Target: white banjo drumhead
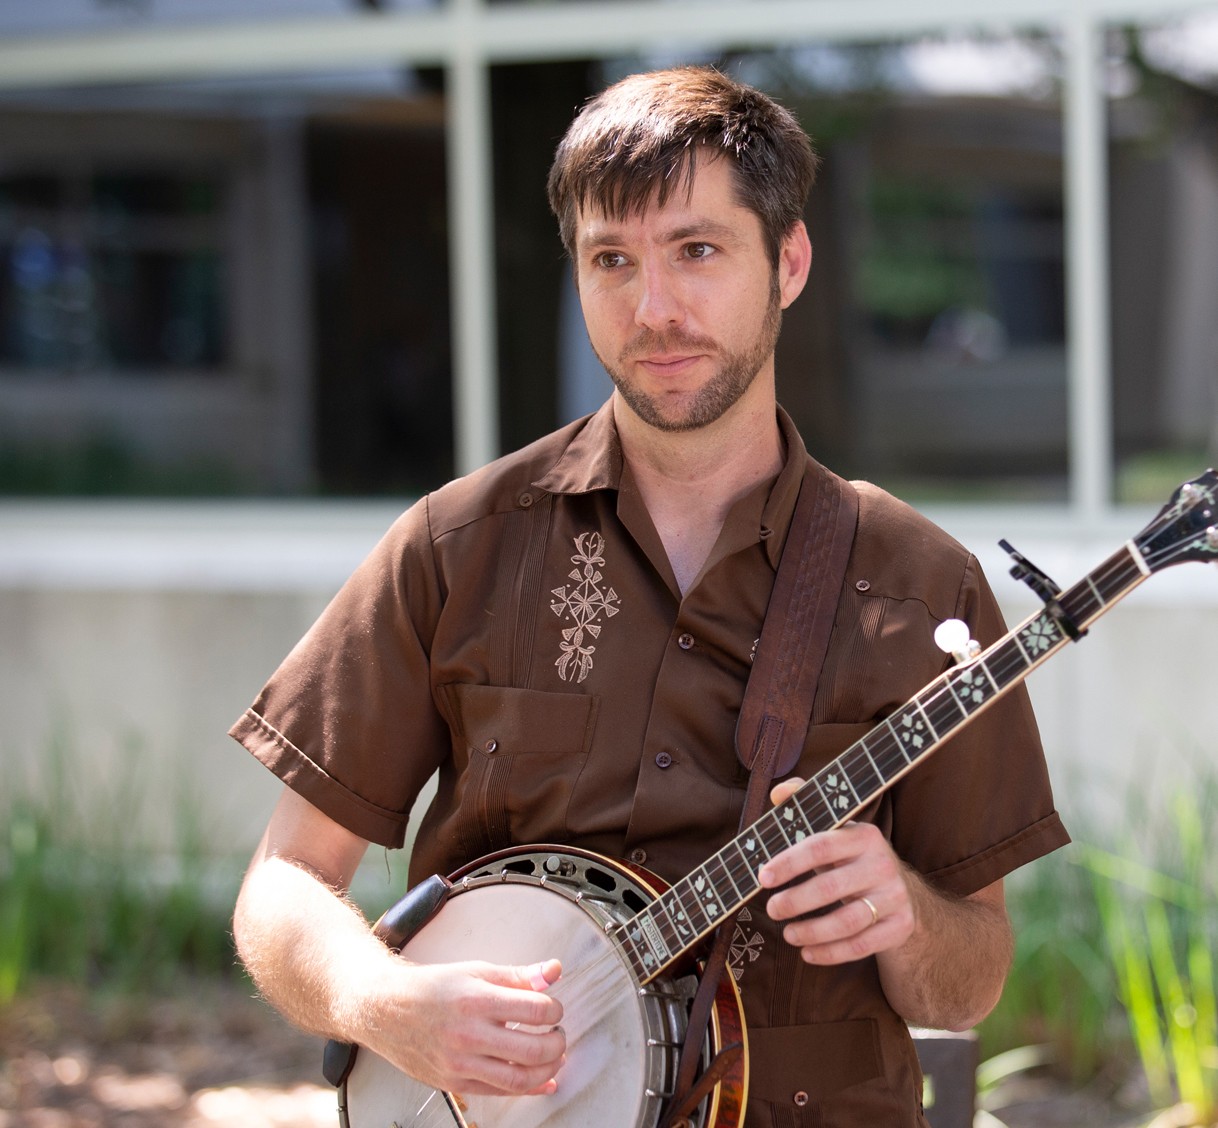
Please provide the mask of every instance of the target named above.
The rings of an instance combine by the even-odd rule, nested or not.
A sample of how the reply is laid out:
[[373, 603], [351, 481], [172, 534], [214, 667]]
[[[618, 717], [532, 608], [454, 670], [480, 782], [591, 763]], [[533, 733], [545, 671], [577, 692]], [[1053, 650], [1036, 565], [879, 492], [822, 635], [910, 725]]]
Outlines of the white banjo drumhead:
[[[632, 1128], [645, 1122], [650, 1084], [648, 1030], [637, 983], [619, 953], [592, 916], [567, 897], [538, 885], [512, 882], [474, 887], [451, 896], [440, 913], [401, 950], [406, 959], [425, 964], [478, 960], [502, 964], [530, 965], [553, 957], [562, 961], [564, 975], [548, 991], [564, 1005], [562, 1025], [567, 1037], [567, 1061], [558, 1076], [558, 1092], [550, 1096], [504, 1097], [463, 1096], [465, 1121], [483, 1128]], [[442, 1095], [416, 1085], [367, 1050], [361, 1050], [346, 1086], [352, 1128], [453, 1124]]]

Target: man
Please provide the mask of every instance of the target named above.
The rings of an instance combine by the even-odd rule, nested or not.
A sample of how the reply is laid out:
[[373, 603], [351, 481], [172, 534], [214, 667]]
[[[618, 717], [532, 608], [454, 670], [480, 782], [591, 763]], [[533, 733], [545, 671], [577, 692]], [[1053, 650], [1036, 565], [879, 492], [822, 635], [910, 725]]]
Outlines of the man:
[[[826, 480], [775, 399], [774, 349], [782, 314], [806, 284], [812, 251], [801, 217], [816, 161], [795, 119], [769, 99], [706, 68], [630, 77], [586, 106], [558, 147], [549, 194], [571, 260], [590, 340], [616, 386], [603, 410], [426, 497], [398, 521], [232, 731], [287, 784], [247, 875], [234, 918], [239, 951], [263, 995], [301, 1027], [367, 1047], [430, 1086], [463, 1093], [549, 1093], [562, 1084], [562, 1006], [546, 992], [564, 971], [554, 960], [527, 968], [465, 963], [415, 967], [387, 952], [342, 897], [369, 843], [400, 846], [416, 793], [438, 771], [438, 793], [417, 831], [411, 883], [509, 845], [553, 841], [643, 863], [670, 882], [691, 871], [735, 834], [746, 780], [732, 745], [737, 716], [800, 483]], [[751, 1050], [748, 1125], [921, 1126], [920, 1077], [906, 1024], [963, 1030], [983, 1018], [999, 998], [1013, 949], [1001, 882], [1006, 873], [1065, 842], [1025, 694], [1005, 696], [851, 822], [780, 852], [759, 874], [768, 895], [750, 908], [733, 968], [743, 996]], [[930, 636], [943, 618], [963, 617], [984, 645], [1002, 634], [1001, 619], [973, 558], [933, 526], [874, 487], [860, 487], [859, 525], [798, 773], [806, 778], [928, 683], [944, 666]], [[797, 784], [785, 780], [774, 791], [779, 803]]]

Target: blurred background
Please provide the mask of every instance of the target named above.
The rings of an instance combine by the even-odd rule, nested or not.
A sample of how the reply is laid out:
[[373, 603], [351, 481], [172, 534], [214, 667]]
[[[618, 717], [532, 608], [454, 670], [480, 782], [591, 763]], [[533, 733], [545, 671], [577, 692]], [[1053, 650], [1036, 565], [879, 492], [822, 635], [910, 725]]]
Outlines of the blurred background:
[[[778, 358], [780, 393], [814, 455], [841, 473], [874, 480], [926, 511], [979, 554], [1012, 624], [1039, 607], [996, 544], [1003, 537], [1067, 586], [1135, 534], [1183, 482], [1218, 462], [1218, 4], [1138, 0], [1002, 0], [979, 6], [940, 0], [48, 0], [0, 5], [0, 827], [8, 949], [0, 948], [0, 999], [15, 996], [51, 945], [30, 915], [87, 855], [164, 892], [192, 881], [221, 918], [278, 787], [224, 732], [392, 519], [421, 493], [600, 405], [610, 386], [589, 351], [543, 187], [554, 146], [581, 101], [626, 72], [682, 62], [712, 62], [767, 90], [798, 113], [825, 161], [807, 216], [815, 253], [811, 285], [787, 316]], [[1064, 816], [1085, 843], [1156, 866], [1156, 842], [1180, 862], [1181, 794], [1206, 828], [1218, 749], [1218, 571], [1190, 564], [1156, 576], [1030, 682]], [[1100, 913], [1090, 900], [1088, 982], [1100, 1027], [1112, 1028]], [[400, 861], [372, 863], [371, 904], [398, 890]], [[1030, 1035], [1023, 1026], [994, 1035], [998, 1048]], [[107, 956], [78, 973], [104, 977]]]

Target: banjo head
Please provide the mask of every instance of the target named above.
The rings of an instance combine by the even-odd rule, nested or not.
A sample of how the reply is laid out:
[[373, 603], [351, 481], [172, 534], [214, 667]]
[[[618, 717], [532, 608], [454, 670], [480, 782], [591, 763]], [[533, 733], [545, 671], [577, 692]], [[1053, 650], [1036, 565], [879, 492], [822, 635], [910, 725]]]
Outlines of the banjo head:
[[[525, 965], [556, 957], [563, 962], [563, 976], [548, 992], [564, 1004], [563, 1028], [568, 1040], [567, 1061], [557, 1077], [558, 1091], [551, 1096], [491, 1097], [443, 1093], [419, 1084], [368, 1050], [361, 1050], [339, 1096], [348, 1128], [400, 1128], [466, 1124], [480, 1128], [648, 1128], [657, 1122], [661, 1104], [674, 1085], [677, 1057], [696, 980], [659, 978], [642, 987], [607, 931], [634, 916], [659, 893], [640, 873], [595, 855], [536, 847], [491, 856], [454, 875], [452, 892], [440, 912], [406, 943], [401, 953], [414, 962], [428, 964], [474, 960]], [[705, 1124], [703, 1108], [692, 1124]]]

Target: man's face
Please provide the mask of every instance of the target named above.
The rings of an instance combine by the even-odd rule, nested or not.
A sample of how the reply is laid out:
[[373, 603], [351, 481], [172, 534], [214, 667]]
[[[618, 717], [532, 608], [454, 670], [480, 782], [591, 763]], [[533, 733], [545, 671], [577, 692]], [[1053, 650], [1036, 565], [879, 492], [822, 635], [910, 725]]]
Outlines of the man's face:
[[692, 431], [715, 422], [745, 396], [761, 374], [766, 395], [773, 395], [773, 354], [783, 309], [802, 288], [805, 271], [795, 283], [785, 245], [777, 271], [768, 260], [759, 219], [735, 200], [730, 165], [721, 158], [699, 162], [690, 193], [675, 192], [662, 208], [653, 204], [642, 214], [615, 221], [593, 208], [578, 213], [575, 243], [577, 283], [591, 344], [627, 404], [644, 422], [665, 431]]

